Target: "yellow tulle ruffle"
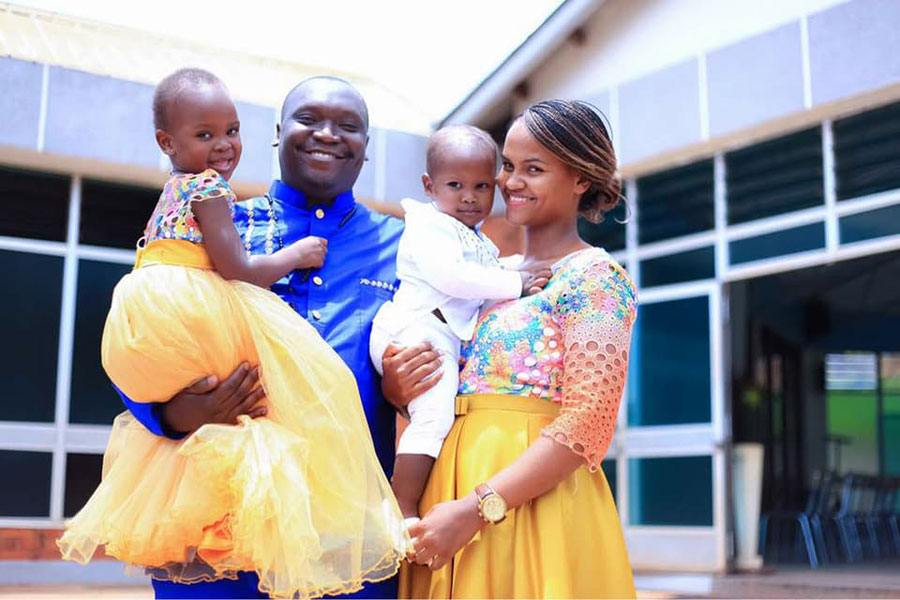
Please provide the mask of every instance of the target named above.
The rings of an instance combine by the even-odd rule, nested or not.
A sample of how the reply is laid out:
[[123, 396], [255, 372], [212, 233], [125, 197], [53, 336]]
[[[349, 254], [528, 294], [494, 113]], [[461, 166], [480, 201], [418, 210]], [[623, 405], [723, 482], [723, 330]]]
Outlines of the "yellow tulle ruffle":
[[181, 442], [151, 434], [127, 412], [116, 417], [104, 461], [102, 482], [84, 508], [68, 522], [59, 545], [64, 558], [84, 563], [104, 544], [107, 553], [129, 564], [144, 567], [156, 578], [188, 583], [236, 577], [238, 571], [257, 571], [262, 591], [276, 597], [310, 597], [355, 591], [365, 582], [384, 579], [396, 573], [408, 543], [398, 507], [376, 457], [352, 372], [309, 324], [271, 292], [243, 282], [228, 282], [202, 264], [203, 246], [166, 241], [143, 264], [117, 284], [103, 336], [102, 364], [113, 382], [135, 402], [163, 402], [201, 376], [227, 377], [241, 361], [260, 365], [261, 380], [267, 395], [268, 416], [254, 420], [241, 416], [238, 425], [205, 425]]

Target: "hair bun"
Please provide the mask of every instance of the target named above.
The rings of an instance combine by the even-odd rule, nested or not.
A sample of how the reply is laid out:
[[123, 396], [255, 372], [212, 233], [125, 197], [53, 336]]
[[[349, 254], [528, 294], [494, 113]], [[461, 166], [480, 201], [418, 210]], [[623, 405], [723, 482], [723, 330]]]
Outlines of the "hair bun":
[[595, 182], [582, 196], [579, 206], [579, 211], [582, 217], [593, 223], [600, 223], [604, 221], [606, 213], [614, 209], [622, 199], [622, 181], [617, 173], [603, 182]]

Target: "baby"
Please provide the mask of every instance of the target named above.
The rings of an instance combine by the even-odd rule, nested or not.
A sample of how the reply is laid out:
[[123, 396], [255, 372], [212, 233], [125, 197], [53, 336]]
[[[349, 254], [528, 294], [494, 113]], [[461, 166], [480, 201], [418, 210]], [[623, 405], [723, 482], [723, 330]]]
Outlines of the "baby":
[[427, 145], [426, 172], [422, 177], [425, 193], [433, 202], [425, 204], [409, 199], [403, 200], [406, 224], [398, 248], [397, 275], [401, 282], [393, 300], [384, 304], [374, 318], [370, 347], [373, 363], [380, 373], [383, 353], [390, 342], [405, 346], [427, 341], [440, 353], [447, 368], [437, 385], [409, 403], [410, 424], [400, 438], [392, 482], [392, 487], [408, 527], [418, 520], [418, 504], [433, 463], [454, 420], [454, 401], [458, 389], [460, 340], [470, 340], [480, 311], [485, 300], [509, 300], [537, 290], [545, 284], [550, 275], [549, 271], [532, 273], [503, 269], [498, 262], [499, 249], [480, 231], [479, 225], [490, 213], [493, 202], [498, 151], [496, 144], [486, 132], [472, 126], [448, 126], [433, 134]]

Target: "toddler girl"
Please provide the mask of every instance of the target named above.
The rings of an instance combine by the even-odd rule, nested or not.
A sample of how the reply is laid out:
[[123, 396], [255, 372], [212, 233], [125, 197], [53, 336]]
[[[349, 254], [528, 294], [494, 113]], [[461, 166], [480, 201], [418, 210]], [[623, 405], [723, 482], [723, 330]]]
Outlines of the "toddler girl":
[[133, 401], [163, 403], [194, 381], [211, 374], [223, 379], [241, 362], [259, 365], [261, 382], [267, 397], [267, 416], [256, 419], [241, 416], [237, 425], [206, 424], [181, 442], [150, 434], [127, 412], [116, 417], [103, 464], [103, 481], [83, 509], [68, 523], [59, 544], [64, 558], [85, 563], [102, 543], [110, 556], [147, 569], [155, 578], [186, 583], [236, 577], [241, 570], [258, 573], [260, 591], [278, 597], [311, 597], [357, 590], [364, 583], [393, 575], [404, 556], [406, 541], [400, 513], [376, 457], [352, 372], [311, 326], [266, 288], [294, 269], [321, 266], [326, 251], [324, 239], [307, 238], [268, 255], [248, 257], [232, 221], [234, 194], [227, 181], [240, 160], [241, 144], [237, 111], [222, 82], [208, 72], [187, 68], [162, 80], [153, 96], [158, 145], [170, 158], [174, 169], [139, 243], [135, 269], [117, 284], [102, 338], [101, 361], [111, 380]]

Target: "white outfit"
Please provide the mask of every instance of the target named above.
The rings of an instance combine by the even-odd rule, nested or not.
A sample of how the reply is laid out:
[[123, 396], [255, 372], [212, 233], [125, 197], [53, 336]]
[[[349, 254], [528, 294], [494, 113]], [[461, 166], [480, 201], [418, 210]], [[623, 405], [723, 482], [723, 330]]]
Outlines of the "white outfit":
[[[384, 304], [374, 318], [370, 346], [370, 354], [374, 365], [380, 374], [383, 353], [391, 341], [403, 347], [428, 340], [443, 356], [443, 377], [435, 387], [413, 400], [408, 408], [412, 420], [399, 441], [397, 454], [425, 454], [436, 458], [454, 419], [454, 400], [458, 390], [460, 339], [468, 340], [472, 337], [480, 308], [485, 300], [502, 300], [518, 298], [521, 294], [521, 273], [500, 268], [497, 248], [487, 237], [437, 209], [433, 204], [405, 198], [401, 203], [406, 212], [406, 225], [398, 245], [397, 274], [401, 282], [393, 300]], [[446, 323], [432, 313], [439, 309]]]

